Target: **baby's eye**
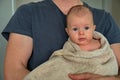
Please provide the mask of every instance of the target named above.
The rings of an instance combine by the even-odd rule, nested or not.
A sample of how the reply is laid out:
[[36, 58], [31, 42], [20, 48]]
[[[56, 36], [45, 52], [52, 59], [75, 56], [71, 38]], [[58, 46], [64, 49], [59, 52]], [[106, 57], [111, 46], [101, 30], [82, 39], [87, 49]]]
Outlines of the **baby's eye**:
[[90, 28], [87, 26], [83, 28], [86, 30], [88, 30]]
[[74, 28], [71, 30], [76, 31], [78, 30], [78, 28]]

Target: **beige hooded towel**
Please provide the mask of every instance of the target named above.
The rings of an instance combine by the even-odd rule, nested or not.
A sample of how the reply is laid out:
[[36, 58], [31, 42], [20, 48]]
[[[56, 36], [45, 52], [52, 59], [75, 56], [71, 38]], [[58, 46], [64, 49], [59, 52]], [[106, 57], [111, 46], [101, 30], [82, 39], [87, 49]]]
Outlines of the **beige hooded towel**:
[[78, 73], [89, 72], [102, 75], [117, 75], [118, 73], [118, 65], [114, 54], [108, 42], [104, 36], [100, 33], [96, 32], [94, 34], [94, 38], [99, 39], [100, 39], [101, 45], [102, 45], [101, 48], [93, 51], [84, 51], [80, 50], [80, 48], [75, 44], [68, 39], [68, 41], [64, 44], [63, 49], [59, 50], [54, 52], [48, 61], [39, 66], [27, 75], [24, 79], [25, 80], [71, 80], [68, 76], [69, 73]]

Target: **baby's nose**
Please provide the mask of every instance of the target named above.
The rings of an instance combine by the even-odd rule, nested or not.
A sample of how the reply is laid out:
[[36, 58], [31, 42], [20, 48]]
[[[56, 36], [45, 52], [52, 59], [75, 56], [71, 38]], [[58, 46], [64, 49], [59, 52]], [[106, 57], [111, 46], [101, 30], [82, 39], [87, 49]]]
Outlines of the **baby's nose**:
[[82, 35], [84, 34], [84, 30], [79, 30], [79, 34]]

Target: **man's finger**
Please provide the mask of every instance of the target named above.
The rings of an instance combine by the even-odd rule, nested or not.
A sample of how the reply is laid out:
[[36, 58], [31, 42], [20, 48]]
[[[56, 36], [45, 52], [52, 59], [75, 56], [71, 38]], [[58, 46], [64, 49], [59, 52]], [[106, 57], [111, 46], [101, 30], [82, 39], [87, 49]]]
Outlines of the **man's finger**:
[[73, 80], [88, 80], [92, 78], [93, 77], [98, 77], [100, 76], [96, 74], [86, 73], [81, 73], [79, 74], [68, 74], [69, 77]]

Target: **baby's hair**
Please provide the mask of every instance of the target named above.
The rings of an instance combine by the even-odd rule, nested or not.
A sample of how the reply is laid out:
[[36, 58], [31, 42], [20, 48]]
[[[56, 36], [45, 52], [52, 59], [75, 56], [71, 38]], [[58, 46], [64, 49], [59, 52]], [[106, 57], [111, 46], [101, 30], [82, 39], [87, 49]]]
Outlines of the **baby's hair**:
[[69, 10], [67, 14], [67, 18], [65, 19], [68, 19], [69, 15], [73, 14], [79, 16], [83, 16], [89, 14], [93, 17], [92, 11], [88, 8], [82, 5], [78, 5], [74, 6]]
[[75, 13], [81, 15], [79, 13], [83, 14], [82, 15], [87, 13], [90, 12], [92, 14], [91, 10], [88, 8], [82, 5], [78, 5], [71, 7], [67, 14], [68, 17], [71, 13]]

